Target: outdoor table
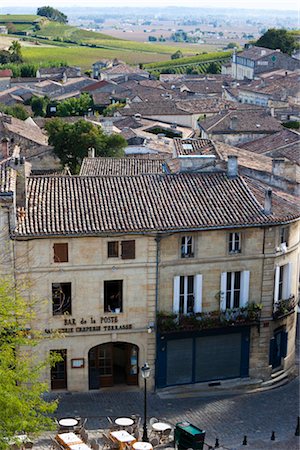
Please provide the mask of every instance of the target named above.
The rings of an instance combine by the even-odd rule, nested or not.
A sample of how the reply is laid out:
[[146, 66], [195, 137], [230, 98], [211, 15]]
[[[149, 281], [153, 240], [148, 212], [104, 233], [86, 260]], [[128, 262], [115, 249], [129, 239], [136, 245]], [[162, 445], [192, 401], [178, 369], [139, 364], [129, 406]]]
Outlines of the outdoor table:
[[110, 432], [111, 437], [115, 440], [119, 442], [121, 450], [125, 448], [126, 446], [126, 444], [131, 443], [131, 444], [136, 441], [135, 437], [130, 434], [126, 431], [125, 430], [121, 430], [119, 431], [114, 431]]
[[91, 450], [91, 446], [90, 448], [87, 444], [83, 443], [79, 443], [81, 444], [72, 444], [67, 447], [71, 450]]
[[133, 450], [153, 450], [152, 444], [148, 442], [138, 441], [140, 442], [136, 442], [131, 446], [135, 449]]
[[71, 428], [77, 425], [78, 424], [78, 420], [74, 418], [63, 418], [58, 421], [59, 425], [63, 427], [69, 427]]
[[56, 439], [59, 443], [68, 448], [70, 445], [77, 444], [83, 444], [83, 442], [80, 438], [79, 436], [72, 432], [68, 432], [68, 433], [57, 434]]
[[152, 424], [152, 427], [155, 431], [162, 432], [168, 429], [172, 429], [171, 425], [170, 425], [166, 423], [160, 422], [156, 422]]
[[115, 419], [115, 423], [120, 426], [124, 426], [124, 427], [133, 425], [134, 421], [130, 418], [125, 417], [122, 417]]

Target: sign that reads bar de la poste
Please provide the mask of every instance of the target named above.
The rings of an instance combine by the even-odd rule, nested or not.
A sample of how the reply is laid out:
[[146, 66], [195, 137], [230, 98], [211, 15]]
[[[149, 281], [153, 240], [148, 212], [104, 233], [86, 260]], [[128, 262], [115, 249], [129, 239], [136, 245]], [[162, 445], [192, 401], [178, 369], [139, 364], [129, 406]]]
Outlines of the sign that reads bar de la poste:
[[73, 333], [100, 332], [106, 332], [122, 330], [128, 330], [132, 329], [132, 324], [118, 324], [118, 316], [103, 316], [98, 318], [98, 319], [91, 316], [87, 319], [88, 318], [82, 318], [78, 321], [76, 318], [72, 318], [64, 316], [63, 319], [63, 327], [55, 329], [50, 328], [44, 329], [45, 333], [50, 334], [56, 332], [67, 334]]

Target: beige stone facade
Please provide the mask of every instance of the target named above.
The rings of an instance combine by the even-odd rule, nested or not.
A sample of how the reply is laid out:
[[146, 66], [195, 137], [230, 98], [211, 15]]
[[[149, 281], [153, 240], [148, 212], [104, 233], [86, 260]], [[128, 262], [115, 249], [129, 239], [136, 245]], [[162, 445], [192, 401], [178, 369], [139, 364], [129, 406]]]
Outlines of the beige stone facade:
[[[59, 339], [48, 339], [40, 350], [42, 353], [62, 349], [67, 350], [67, 389], [71, 391], [87, 391], [89, 387], [89, 373], [88, 354], [90, 349], [101, 344], [123, 342], [136, 345], [138, 349], [138, 368], [146, 361], [154, 369], [155, 353], [155, 333], [148, 327], [155, 322], [155, 256], [156, 252], [154, 237], [138, 236], [101, 237], [87, 238], [36, 239], [29, 241], [17, 242], [17, 252], [16, 259], [19, 276], [28, 278], [30, 285], [29, 295], [36, 308], [37, 327], [42, 331], [46, 330], [46, 335], [61, 329], [62, 334]], [[104, 312], [104, 280], [123, 280], [123, 304], [121, 313]], [[52, 283], [71, 283], [71, 296], [72, 308], [70, 314], [53, 315], [52, 306]], [[120, 240], [135, 240], [136, 258], [131, 260], [124, 260], [120, 258], [107, 258], [107, 242]], [[69, 261], [64, 263], [53, 263], [53, 244], [62, 242], [68, 244], [69, 254]], [[84, 358], [84, 368], [72, 368], [70, 360]], [[148, 386], [153, 386], [153, 377]], [[46, 375], [50, 383], [49, 374]]]

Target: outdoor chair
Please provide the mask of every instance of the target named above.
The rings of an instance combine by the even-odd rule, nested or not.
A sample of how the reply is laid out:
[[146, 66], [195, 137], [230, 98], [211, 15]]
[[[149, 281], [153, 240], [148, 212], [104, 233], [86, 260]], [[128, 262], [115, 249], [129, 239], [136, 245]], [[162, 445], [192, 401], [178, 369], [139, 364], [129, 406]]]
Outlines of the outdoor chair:
[[100, 446], [97, 442], [96, 439], [91, 439], [90, 443], [89, 444], [92, 450], [100, 450]]
[[103, 434], [104, 448], [115, 449], [119, 449], [119, 443], [114, 441], [108, 436], [104, 433]]
[[149, 422], [151, 426], [155, 423], [158, 422], [158, 419], [154, 417], [150, 418]]
[[150, 443], [154, 449], [156, 447], [159, 445], [159, 439], [156, 437], [154, 437], [150, 439]]
[[172, 430], [171, 429], [168, 429], [164, 430], [161, 434], [161, 440], [160, 438], [161, 443], [168, 443], [170, 438], [170, 434]]

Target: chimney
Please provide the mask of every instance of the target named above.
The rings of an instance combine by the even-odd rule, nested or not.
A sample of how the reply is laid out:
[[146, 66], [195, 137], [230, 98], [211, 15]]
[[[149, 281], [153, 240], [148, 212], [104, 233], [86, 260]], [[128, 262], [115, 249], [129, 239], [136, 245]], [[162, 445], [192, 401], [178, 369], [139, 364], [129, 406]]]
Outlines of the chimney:
[[5, 137], [1, 140], [2, 150], [2, 157], [3, 159], [7, 159], [9, 156], [9, 148], [8, 144], [9, 140], [7, 137]]
[[236, 155], [228, 155], [227, 166], [227, 176], [228, 178], [233, 179], [237, 177], [238, 173], [238, 159]]
[[95, 158], [95, 148], [89, 148], [88, 151], [88, 157], [91, 158]]
[[273, 107], [270, 108], [270, 113], [271, 117], [275, 117], [275, 108]]
[[264, 210], [264, 212], [267, 216], [268, 215], [272, 214], [272, 189], [268, 188], [265, 192]]
[[11, 166], [16, 172], [16, 208], [25, 208], [26, 204], [26, 183], [25, 162], [25, 158], [23, 157], [16, 157], [12, 159]]
[[230, 117], [230, 123], [229, 128], [232, 130], [236, 130], [237, 126], [237, 116], [234, 116]]

